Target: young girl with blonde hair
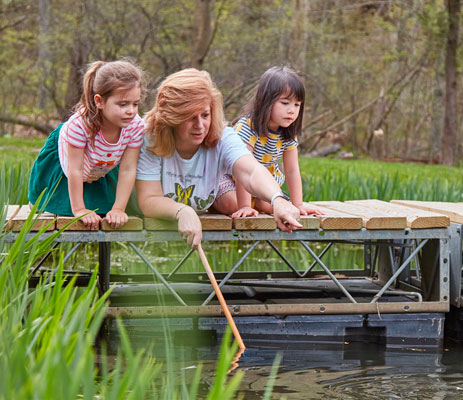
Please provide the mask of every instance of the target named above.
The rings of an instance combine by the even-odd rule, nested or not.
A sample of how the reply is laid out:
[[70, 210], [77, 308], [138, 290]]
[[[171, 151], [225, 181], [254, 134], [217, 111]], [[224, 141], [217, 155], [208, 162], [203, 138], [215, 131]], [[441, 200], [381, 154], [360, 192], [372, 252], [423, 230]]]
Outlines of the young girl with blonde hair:
[[73, 115], [51, 133], [33, 166], [29, 183], [29, 201], [34, 204], [43, 190], [46, 190], [40, 205], [45, 211], [61, 215], [82, 216], [82, 222], [90, 229], [97, 229], [103, 215], [113, 228], [118, 228], [129, 220], [125, 210], [135, 182], [137, 160], [143, 141], [144, 123], [137, 113], [142, 90], [142, 71], [130, 62], [123, 60], [110, 62], [97, 61], [90, 65], [83, 79], [83, 93]]

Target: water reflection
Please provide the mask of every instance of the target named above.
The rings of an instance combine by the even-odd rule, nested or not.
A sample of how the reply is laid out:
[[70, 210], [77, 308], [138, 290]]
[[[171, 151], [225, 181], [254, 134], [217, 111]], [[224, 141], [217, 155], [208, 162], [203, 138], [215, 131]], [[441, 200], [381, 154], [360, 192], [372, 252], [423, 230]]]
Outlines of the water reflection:
[[[447, 343], [442, 347], [390, 347], [379, 344], [349, 342], [337, 344], [318, 344], [294, 341], [265, 344], [246, 341], [248, 347], [233, 366], [233, 373], [239, 370], [244, 371], [244, 377], [240, 387], [245, 399], [261, 399], [265, 391], [276, 354], [281, 353], [282, 358], [274, 386], [272, 399], [337, 399], [348, 400], [393, 399], [421, 399], [444, 400], [463, 399], [463, 347], [452, 343]], [[215, 365], [219, 352], [219, 341], [213, 333], [203, 332], [197, 336], [191, 333], [187, 336], [177, 335], [169, 338], [176, 361], [177, 369], [190, 370], [200, 363], [204, 364], [203, 379], [206, 385], [213, 380]], [[153, 346], [153, 350], [157, 358], [161, 360], [165, 357], [166, 342], [159, 336], [149, 338], [149, 334], [140, 335], [140, 331], [132, 331], [131, 339], [136, 348]], [[117, 333], [113, 331], [109, 337], [109, 348], [116, 349], [118, 345]]]
[[[448, 351], [423, 349], [386, 349], [382, 346], [363, 343], [354, 343], [341, 346], [315, 346], [301, 348], [288, 345], [281, 349], [283, 356], [273, 390], [274, 398], [285, 397], [289, 399], [402, 399], [463, 399], [463, 372], [461, 364], [461, 349], [453, 348]], [[246, 399], [258, 398], [264, 392], [268, 377], [277, 349], [268, 349], [257, 348], [247, 350], [240, 361], [240, 368], [246, 372], [241, 387], [246, 393]]]

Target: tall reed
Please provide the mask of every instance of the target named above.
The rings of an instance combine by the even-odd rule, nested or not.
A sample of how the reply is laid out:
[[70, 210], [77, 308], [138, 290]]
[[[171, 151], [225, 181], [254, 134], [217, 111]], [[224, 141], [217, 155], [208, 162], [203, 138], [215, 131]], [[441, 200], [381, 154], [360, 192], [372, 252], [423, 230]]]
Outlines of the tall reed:
[[[196, 389], [201, 377], [197, 374], [192, 383], [190, 392], [183, 391], [181, 386], [187, 386], [186, 382], [175, 382], [168, 385], [161, 378], [161, 364], [155, 362], [147, 349], [134, 352], [122, 325], [118, 323], [121, 340], [121, 345], [114, 364], [110, 365], [103, 352], [98, 368], [94, 345], [104, 317], [108, 293], [99, 298], [96, 283], [96, 272], [93, 273], [87, 287], [78, 289], [75, 285], [76, 277], [67, 281], [63, 273], [62, 256], [53, 277], [46, 275], [32, 291], [29, 287], [28, 281], [30, 268], [37, 260], [51, 249], [53, 242], [61, 232], [55, 232], [45, 239], [40, 236], [45, 232], [46, 226], [35, 234], [29, 234], [33, 223], [34, 208], [14, 243], [6, 243], [6, 234], [3, 230], [0, 234], [0, 372], [0, 399], [92, 399], [96, 398], [113, 399], [177, 398], [192, 399], [196, 397]], [[229, 393], [234, 394], [241, 378], [238, 374], [229, 381], [223, 379], [223, 363], [230, 365], [231, 360], [229, 346], [225, 346], [217, 374], [222, 385]], [[0, 192], [0, 204], [5, 204], [6, 192]], [[5, 222], [4, 205], [0, 210], [0, 221]], [[212, 393], [208, 398], [215, 399], [222, 398]]]
[[5, 196], [5, 203], [1, 204], [19, 204], [23, 205], [28, 203], [27, 190], [28, 192], [28, 183], [31, 166], [31, 164], [26, 162], [27, 163], [13, 162], [15, 163], [0, 162], [0, 189]]
[[378, 199], [386, 201], [394, 199], [459, 202], [463, 201], [463, 191], [461, 185], [461, 168], [454, 168], [442, 166], [421, 166], [409, 164], [395, 164], [379, 162], [355, 161], [350, 162], [337, 160], [320, 160], [302, 159], [301, 164], [304, 200], [309, 201], [321, 200], [326, 201], [335, 200], [339, 201], [369, 199]]

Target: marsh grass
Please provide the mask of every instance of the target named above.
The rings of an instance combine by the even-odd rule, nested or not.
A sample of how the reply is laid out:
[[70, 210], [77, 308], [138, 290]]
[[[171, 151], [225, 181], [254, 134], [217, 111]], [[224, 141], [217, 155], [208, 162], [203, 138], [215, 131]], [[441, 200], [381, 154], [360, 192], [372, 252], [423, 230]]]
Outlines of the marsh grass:
[[45, 142], [46, 138], [39, 137], [35, 138], [28, 138], [26, 139], [1, 136], [0, 139], [0, 151], [3, 161], [14, 162], [25, 162], [30, 165], [34, 161]]
[[[53, 275], [44, 275], [33, 291], [28, 286], [29, 271], [36, 261], [51, 249], [53, 241], [61, 232], [54, 233], [42, 241], [39, 236], [45, 232], [46, 226], [32, 236], [28, 235], [34, 222], [31, 213], [15, 242], [10, 245], [5, 242], [5, 231], [0, 232], [0, 372], [0, 399], [93, 399], [97, 398], [112, 399], [195, 399], [201, 377], [200, 372], [195, 375], [192, 382], [188, 382], [162, 378], [161, 368], [173, 368], [173, 364], [164, 366], [152, 357], [148, 347], [134, 352], [122, 322], [117, 321], [121, 343], [114, 362], [110, 364], [103, 349], [98, 365], [94, 346], [104, 319], [109, 291], [100, 297], [96, 286], [96, 271], [92, 274], [88, 287], [78, 289], [75, 285], [76, 276], [68, 281], [63, 274], [62, 253]], [[226, 373], [232, 360], [237, 345], [229, 346], [230, 337], [228, 333], [223, 343], [216, 372], [218, 383], [231, 399], [237, 391], [241, 377], [240, 372], [229, 379]], [[211, 390], [207, 398], [214, 399], [225, 398], [216, 394], [217, 390]], [[4, 227], [5, 217], [5, 207], [1, 206], [0, 219]], [[1, 191], [0, 204], [5, 204], [6, 194]]]
[[0, 189], [5, 197], [5, 203], [1, 204], [19, 204], [21, 205], [28, 204], [28, 199], [27, 195], [29, 175], [32, 164], [29, 165], [27, 162], [21, 163], [9, 163], [4, 161], [0, 163]]
[[461, 180], [463, 173], [463, 167], [455, 167], [398, 163], [375, 162], [363, 160], [359, 161], [351, 161], [331, 159], [317, 159], [300, 157], [300, 164], [303, 183], [304, 201], [317, 201], [336, 200], [340, 201], [364, 199], [378, 199], [386, 201], [393, 199], [458, 202], [463, 201], [463, 191], [461, 185]]
[[[300, 157], [299, 161], [303, 183], [304, 200], [309, 201], [373, 199], [389, 200], [398, 199], [459, 202], [463, 200], [463, 192], [461, 188], [461, 181], [463, 174], [463, 167], [452, 167], [437, 165], [427, 165], [404, 163], [392, 163], [363, 160], [346, 160]], [[22, 139], [2, 139], [0, 141], [0, 177], [6, 186], [5, 191], [9, 193], [8, 204], [27, 204], [27, 185], [32, 164], [44, 139], [35, 139], [31, 141]]]

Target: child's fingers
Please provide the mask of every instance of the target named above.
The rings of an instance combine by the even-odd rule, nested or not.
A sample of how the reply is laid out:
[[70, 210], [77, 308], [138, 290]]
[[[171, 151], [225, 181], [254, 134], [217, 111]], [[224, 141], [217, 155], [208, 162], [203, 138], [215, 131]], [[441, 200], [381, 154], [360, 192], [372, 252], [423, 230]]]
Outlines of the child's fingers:
[[112, 219], [112, 223], [110, 223], [113, 228], [119, 228], [125, 224], [128, 220], [128, 217], [123, 215], [118, 215]]
[[309, 213], [312, 214], [319, 215], [323, 215], [325, 214], [321, 211], [317, 209], [313, 209], [315, 210], [310, 210]]
[[301, 215], [323, 215], [325, 214], [321, 211], [317, 209], [301, 208], [300, 209]]
[[85, 226], [91, 230], [98, 230], [99, 228], [99, 222], [101, 221], [101, 217], [96, 214], [97, 213], [92, 212], [82, 218], [82, 222], [83, 222]]
[[106, 216], [105, 218], [112, 228], [118, 228], [124, 225], [124, 224], [128, 222], [128, 217], [126, 213], [124, 212], [109, 212]]
[[257, 217], [257, 216], [259, 213], [258, 211], [250, 207], [245, 207], [241, 209], [232, 214], [232, 218], [236, 219], [236, 218], [252, 216]]

